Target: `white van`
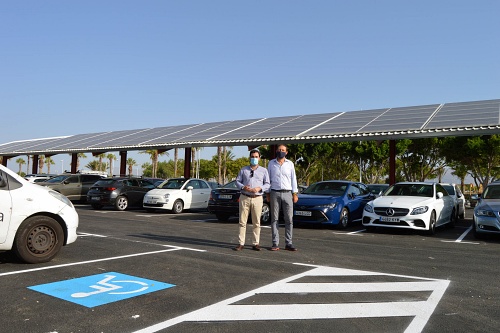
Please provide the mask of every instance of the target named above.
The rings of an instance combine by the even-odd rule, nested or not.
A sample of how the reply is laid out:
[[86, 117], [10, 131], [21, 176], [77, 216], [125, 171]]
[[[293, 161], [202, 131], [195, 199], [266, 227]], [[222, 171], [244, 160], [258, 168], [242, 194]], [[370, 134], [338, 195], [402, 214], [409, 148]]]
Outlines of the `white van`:
[[0, 164], [0, 250], [12, 250], [23, 261], [29, 263], [38, 263], [50, 261], [58, 253], [62, 246], [75, 242], [77, 237], [76, 231], [79, 223], [79, 217], [71, 201], [60, 193], [27, 181], [6, 167]]

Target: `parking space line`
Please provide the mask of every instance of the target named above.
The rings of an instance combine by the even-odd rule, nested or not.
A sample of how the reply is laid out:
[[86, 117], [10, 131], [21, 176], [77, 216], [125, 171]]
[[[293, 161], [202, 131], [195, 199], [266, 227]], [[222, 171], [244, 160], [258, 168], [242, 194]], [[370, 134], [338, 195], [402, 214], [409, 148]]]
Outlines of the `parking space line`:
[[175, 246], [165, 245], [161, 245], [165, 247], [171, 247], [168, 249], [139, 253], [119, 256], [106, 258], [97, 259], [85, 261], [64, 264], [45, 267], [34, 268], [25, 270], [1, 273], [0, 272], [0, 277], [5, 276], [18, 274], [22, 274], [31, 272], [38, 271], [53, 269], [64, 267], [74, 266], [106, 261], [116, 260], [121, 259], [134, 257], [155, 254], [183, 250], [188, 250], [200, 252], [206, 252], [205, 250], [201, 250], [189, 248]]
[[78, 237], [98, 237], [105, 238], [109, 236], [95, 234], [85, 233], [78, 232]]
[[442, 242], [451, 243], [455, 243], [472, 244], [477, 245], [481, 243], [475, 242], [469, 242], [465, 241], [465, 243], [463, 240], [470, 231], [472, 230], [473, 226], [470, 226], [458, 239], [454, 241], [450, 241], [442, 240]]

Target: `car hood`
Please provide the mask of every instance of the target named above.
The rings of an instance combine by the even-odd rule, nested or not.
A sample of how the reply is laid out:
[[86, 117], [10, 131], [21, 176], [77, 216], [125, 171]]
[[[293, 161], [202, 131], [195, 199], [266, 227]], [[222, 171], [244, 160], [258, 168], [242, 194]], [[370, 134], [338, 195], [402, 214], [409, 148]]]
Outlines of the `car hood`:
[[299, 194], [299, 197], [297, 202], [296, 205], [317, 205], [330, 203], [336, 201], [337, 201], [341, 198], [338, 196], [329, 196], [321, 195], [303, 194]]
[[476, 209], [490, 209], [494, 211], [500, 211], [500, 199], [482, 199], [479, 205], [476, 206]]
[[163, 195], [169, 193], [174, 193], [182, 190], [176, 189], [153, 189], [147, 192], [148, 195]]
[[377, 198], [372, 201], [372, 205], [376, 207], [412, 207], [418, 205], [424, 205], [432, 203], [434, 199], [429, 197], [425, 197], [403, 196], [382, 196]]

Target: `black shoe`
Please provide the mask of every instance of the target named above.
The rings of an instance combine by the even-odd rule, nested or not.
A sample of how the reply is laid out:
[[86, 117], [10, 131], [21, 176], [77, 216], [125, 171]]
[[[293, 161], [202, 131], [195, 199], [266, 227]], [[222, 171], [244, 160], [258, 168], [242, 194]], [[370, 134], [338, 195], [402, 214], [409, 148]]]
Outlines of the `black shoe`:
[[257, 244], [258, 245], [253, 245], [252, 249], [256, 251], [260, 251], [261, 249], [261, 247]]
[[292, 251], [297, 251], [297, 247], [296, 249], [292, 244], [287, 245], [285, 246], [285, 250]]
[[279, 250], [279, 246], [277, 244], [273, 244], [273, 246], [269, 249], [272, 251], [278, 251]]

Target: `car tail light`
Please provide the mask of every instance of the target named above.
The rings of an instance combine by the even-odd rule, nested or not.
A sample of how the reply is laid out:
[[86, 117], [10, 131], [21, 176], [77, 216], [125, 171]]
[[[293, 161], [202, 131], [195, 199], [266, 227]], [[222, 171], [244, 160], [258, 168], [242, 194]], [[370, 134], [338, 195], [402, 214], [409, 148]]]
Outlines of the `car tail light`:
[[108, 187], [103, 189], [106, 191], [112, 191], [116, 190], [116, 187]]

